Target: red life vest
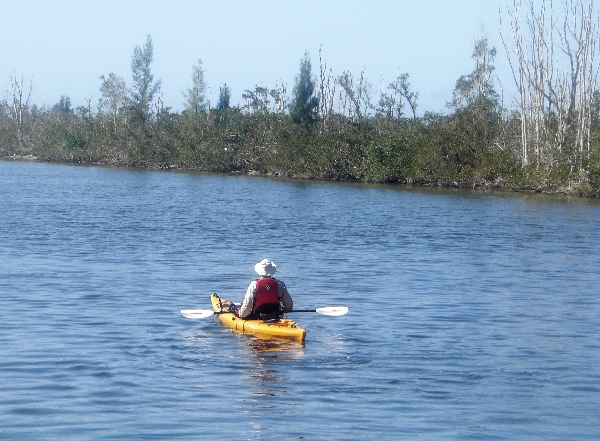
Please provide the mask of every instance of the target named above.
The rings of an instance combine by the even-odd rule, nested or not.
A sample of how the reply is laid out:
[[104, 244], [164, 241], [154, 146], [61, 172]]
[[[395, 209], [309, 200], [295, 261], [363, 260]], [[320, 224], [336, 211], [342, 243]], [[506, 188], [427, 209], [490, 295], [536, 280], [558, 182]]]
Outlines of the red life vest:
[[256, 311], [260, 306], [265, 305], [275, 305], [279, 306], [279, 299], [277, 281], [273, 278], [266, 277], [262, 277], [256, 281], [257, 285], [257, 290], [254, 305], [254, 311]]

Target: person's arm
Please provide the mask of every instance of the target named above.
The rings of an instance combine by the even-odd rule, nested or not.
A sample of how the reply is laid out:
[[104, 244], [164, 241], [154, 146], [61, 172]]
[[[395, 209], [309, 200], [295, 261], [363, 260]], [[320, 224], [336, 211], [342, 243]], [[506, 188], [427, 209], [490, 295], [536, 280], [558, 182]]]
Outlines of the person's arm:
[[293, 301], [290, 295], [284, 282], [278, 280], [278, 293], [280, 298], [283, 305], [282, 313], [292, 312], [293, 307]]
[[243, 318], [251, 314], [253, 307], [257, 290], [257, 286], [256, 281], [252, 281], [248, 287], [242, 304], [238, 313], [239, 317]]

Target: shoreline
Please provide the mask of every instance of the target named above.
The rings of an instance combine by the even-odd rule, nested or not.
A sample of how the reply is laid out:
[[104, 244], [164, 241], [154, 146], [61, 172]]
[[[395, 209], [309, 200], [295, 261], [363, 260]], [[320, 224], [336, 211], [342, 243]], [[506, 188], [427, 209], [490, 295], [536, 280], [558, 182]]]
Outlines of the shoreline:
[[364, 180], [320, 179], [281, 176], [252, 170], [246, 171], [213, 172], [182, 166], [178, 164], [164, 165], [152, 165], [142, 164], [138, 165], [114, 164], [102, 162], [70, 161], [48, 160], [40, 159], [32, 154], [24, 155], [13, 154], [0, 156], [0, 160], [23, 162], [32, 162], [81, 166], [93, 166], [136, 170], [163, 171], [171, 171], [212, 174], [217, 175], [240, 175], [258, 177], [275, 178], [291, 182], [298, 181], [327, 183], [332, 182], [340, 182], [360, 184], [368, 184], [381, 186], [400, 187], [465, 190], [485, 192], [494, 192], [524, 194], [541, 194], [549, 196], [568, 197], [573, 197], [585, 199], [598, 199], [600, 195], [596, 194], [586, 194], [573, 188], [570, 192], [563, 189], [556, 190], [546, 189], [516, 188], [511, 188], [494, 185], [480, 185], [468, 186], [433, 184], [435, 183], [395, 182], [382, 183], [378, 182], [368, 182]]

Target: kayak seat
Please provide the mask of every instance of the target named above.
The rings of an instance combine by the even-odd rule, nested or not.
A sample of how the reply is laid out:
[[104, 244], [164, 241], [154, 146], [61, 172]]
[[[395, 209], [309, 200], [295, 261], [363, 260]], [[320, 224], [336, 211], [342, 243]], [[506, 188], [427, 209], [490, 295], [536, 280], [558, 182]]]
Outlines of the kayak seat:
[[253, 316], [257, 318], [266, 322], [275, 322], [279, 320], [279, 304], [264, 304], [255, 309]]
[[274, 312], [267, 313], [263, 313], [259, 314], [259, 318], [264, 321], [270, 323], [279, 321], [279, 315], [278, 311], [274, 311]]

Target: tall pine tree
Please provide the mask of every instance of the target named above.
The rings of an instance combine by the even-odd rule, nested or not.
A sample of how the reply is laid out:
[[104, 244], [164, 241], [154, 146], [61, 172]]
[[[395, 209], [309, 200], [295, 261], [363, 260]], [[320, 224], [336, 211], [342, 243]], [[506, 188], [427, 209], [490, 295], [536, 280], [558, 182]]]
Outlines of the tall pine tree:
[[306, 52], [300, 64], [300, 71], [295, 80], [295, 85], [293, 91], [293, 99], [289, 106], [291, 118], [293, 122], [302, 126], [309, 131], [317, 119], [318, 99], [314, 96], [315, 82], [311, 71], [312, 67], [308, 52]]

